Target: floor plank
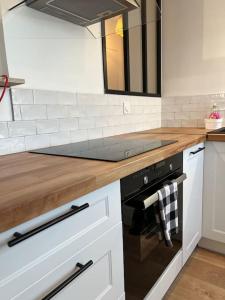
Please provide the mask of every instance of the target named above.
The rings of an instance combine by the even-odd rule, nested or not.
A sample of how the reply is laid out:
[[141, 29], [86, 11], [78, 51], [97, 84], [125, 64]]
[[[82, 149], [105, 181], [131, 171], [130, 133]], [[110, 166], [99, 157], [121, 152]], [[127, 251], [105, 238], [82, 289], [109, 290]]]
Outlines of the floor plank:
[[215, 253], [199, 248], [197, 248], [190, 259], [188, 261], [180, 274], [164, 298], [164, 300], [225, 300], [225, 256]]

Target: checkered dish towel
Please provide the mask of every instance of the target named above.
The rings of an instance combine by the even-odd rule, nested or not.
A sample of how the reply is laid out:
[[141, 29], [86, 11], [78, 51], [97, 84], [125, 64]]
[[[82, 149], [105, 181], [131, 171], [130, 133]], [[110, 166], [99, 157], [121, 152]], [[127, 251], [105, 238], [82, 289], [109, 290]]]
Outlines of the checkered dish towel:
[[178, 233], [178, 200], [177, 202], [178, 196], [178, 187], [177, 182], [175, 182], [164, 186], [163, 188], [158, 191], [159, 201], [154, 204], [158, 206], [156, 212], [156, 217], [157, 223], [161, 224], [166, 244], [169, 247], [173, 247], [173, 245], [171, 239], [171, 235], [174, 234]]

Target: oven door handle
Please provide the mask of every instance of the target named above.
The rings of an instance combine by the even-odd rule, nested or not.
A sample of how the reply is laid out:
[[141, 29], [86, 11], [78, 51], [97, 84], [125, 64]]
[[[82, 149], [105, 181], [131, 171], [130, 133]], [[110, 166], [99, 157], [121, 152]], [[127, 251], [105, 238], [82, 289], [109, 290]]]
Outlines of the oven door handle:
[[[157, 191], [156, 193], [155, 193], [149, 197], [147, 198], [143, 201], [144, 209], [146, 209], [159, 200], [158, 193]], [[179, 185], [180, 184], [185, 180], [187, 179], [187, 176], [184, 172], [182, 175], [175, 179], [171, 180], [171, 182], [175, 182]]]

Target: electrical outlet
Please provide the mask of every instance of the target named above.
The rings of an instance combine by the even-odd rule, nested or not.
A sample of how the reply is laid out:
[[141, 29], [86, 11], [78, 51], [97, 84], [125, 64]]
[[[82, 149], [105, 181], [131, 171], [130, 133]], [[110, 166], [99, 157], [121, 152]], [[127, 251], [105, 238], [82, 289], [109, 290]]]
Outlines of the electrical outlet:
[[124, 100], [123, 105], [123, 109], [124, 115], [129, 114], [131, 114], [131, 105], [129, 101], [128, 100]]

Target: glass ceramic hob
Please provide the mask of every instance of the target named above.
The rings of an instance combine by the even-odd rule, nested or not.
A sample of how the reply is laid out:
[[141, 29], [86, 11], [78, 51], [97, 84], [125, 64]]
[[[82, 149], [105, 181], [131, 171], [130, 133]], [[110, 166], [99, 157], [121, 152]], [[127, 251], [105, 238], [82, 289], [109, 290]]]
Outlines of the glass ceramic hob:
[[113, 137], [108, 138], [98, 139], [93, 140], [80, 142], [45, 148], [34, 150], [29, 152], [41, 154], [61, 156], [81, 158], [107, 161], [116, 162], [124, 160], [137, 155], [143, 153], [159, 148], [175, 143], [177, 141], [171, 140], [161, 140], [139, 139], [124, 139]]

